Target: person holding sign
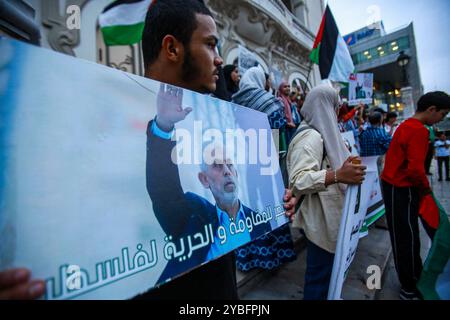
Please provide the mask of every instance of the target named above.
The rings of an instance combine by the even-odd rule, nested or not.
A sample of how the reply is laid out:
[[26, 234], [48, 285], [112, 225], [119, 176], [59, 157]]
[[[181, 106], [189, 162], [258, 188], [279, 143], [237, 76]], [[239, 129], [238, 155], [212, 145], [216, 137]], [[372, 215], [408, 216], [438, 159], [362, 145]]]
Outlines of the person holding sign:
[[[184, 1], [166, 0], [159, 0], [154, 2], [149, 9], [143, 34], [143, 52], [146, 68], [146, 77], [197, 92], [207, 94], [215, 91], [218, 78], [218, 68], [223, 62], [217, 51], [218, 34], [216, 26], [211, 13], [202, 1], [194, 0]], [[139, 299], [179, 299], [228, 300], [237, 299], [236, 267], [234, 251], [197, 268], [157, 288], [137, 297]], [[283, 198], [285, 211], [290, 213], [294, 210], [295, 199], [288, 190]], [[170, 135], [171, 124], [163, 120], [159, 125], [161, 135]], [[182, 219], [177, 222], [177, 216], [181, 209], [171, 213], [175, 222], [187, 226]], [[165, 99], [179, 99], [174, 90], [169, 89], [170, 96]], [[186, 116], [190, 109], [184, 109], [178, 116]], [[155, 133], [147, 131], [148, 136]], [[182, 119], [175, 117], [176, 122]], [[181, 232], [185, 231], [180, 227]]]
[[307, 265], [305, 277], [304, 300], [326, 300], [333, 266], [334, 257], [344, 201], [345, 192], [347, 184], [361, 184], [364, 179], [366, 167], [360, 164], [360, 158], [351, 156], [339, 131], [337, 120], [337, 115], [339, 108], [339, 98], [336, 90], [327, 85], [319, 85], [311, 90], [307, 96], [301, 111], [303, 120], [290, 143], [287, 158], [287, 167], [289, 175], [289, 187], [295, 196], [301, 198], [301, 205], [295, 215], [291, 216], [294, 226], [303, 230], [307, 239]]
[[[142, 44], [145, 69], [145, 76], [155, 80], [202, 93], [210, 93], [215, 91], [218, 77], [218, 68], [223, 62], [216, 49], [218, 38], [217, 29], [211, 13], [201, 0], [159, 0], [152, 2], [147, 13], [142, 39]], [[139, 299], [237, 299], [236, 271], [234, 254], [231, 253], [202, 266], [162, 286], [137, 297]], [[45, 281], [33, 279], [31, 271], [23, 268], [0, 270], [0, 299], [35, 299], [41, 297], [45, 292]], [[287, 191], [284, 198], [285, 203], [284, 207], [288, 213], [292, 212], [295, 204], [295, 198]], [[163, 124], [161, 130], [165, 129]]]

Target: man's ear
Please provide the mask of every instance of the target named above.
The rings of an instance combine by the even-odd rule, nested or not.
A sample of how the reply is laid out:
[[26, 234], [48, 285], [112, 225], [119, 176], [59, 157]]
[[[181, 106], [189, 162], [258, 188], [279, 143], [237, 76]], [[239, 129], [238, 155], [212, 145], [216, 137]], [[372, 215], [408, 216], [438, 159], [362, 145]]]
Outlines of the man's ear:
[[433, 105], [429, 107], [425, 110], [430, 113], [437, 111], [437, 110], [436, 106]]
[[209, 184], [206, 176], [205, 173], [201, 172], [198, 173], [198, 178], [200, 182], [204, 187], [205, 188], [209, 189]]
[[166, 56], [168, 60], [175, 62], [181, 61], [182, 59], [183, 46], [181, 42], [177, 40], [174, 36], [170, 35], [167, 35], [163, 38], [162, 43], [162, 53]]

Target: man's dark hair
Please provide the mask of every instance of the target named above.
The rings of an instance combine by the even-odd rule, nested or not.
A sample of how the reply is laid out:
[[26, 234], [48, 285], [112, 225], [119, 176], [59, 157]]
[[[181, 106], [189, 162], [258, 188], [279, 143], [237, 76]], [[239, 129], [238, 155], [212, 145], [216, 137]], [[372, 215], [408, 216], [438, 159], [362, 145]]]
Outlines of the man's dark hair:
[[150, 6], [145, 19], [145, 24], [142, 36], [142, 49], [145, 68], [156, 60], [161, 50], [162, 40], [166, 35], [172, 35], [186, 47], [190, 42], [193, 33], [197, 27], [196, 14], [200, 14], [212, 16], [210, 11], [201, 0], [153, 0]]
[[417, 110], [418, 112], [422, 112], [426, 111], [429, 107], [434, 106], [435, 106], [437, 110], [448, 109], [450, 109], [450, 97], [447, 93], [440, 91], [433, 91], [435, 92], [430, 92], [425, 94], [419, 98], [417, 105]]
[[386, 117], [385, 121], [387, 122], [391, 119], [399, 117], [397, 116], [399, 115], [395, 112], [388, 112], [386, 116]]
[[377, 111], [373, 112], [369, 115], [369, 123], [372, 125], [380, 125], [381, 123], [382, 117], [383, 117], [381, 113]]

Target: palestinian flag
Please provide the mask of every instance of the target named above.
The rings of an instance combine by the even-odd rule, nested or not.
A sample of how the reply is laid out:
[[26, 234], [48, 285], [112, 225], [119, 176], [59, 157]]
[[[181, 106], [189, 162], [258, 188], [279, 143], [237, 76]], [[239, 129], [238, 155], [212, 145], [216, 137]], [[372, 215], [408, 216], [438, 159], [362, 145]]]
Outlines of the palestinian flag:
[[449, 219], [445, 211], [432, 194], [428, 194], [422, 199], [420, 204], [419, 213], [429, 226], [436, 230], [434, 236], [430, 250], [425, 261], [417, 287], [425, 300], [450, 300], [450, 226]]
[[348, 82], [349, 75], [354, 72], [354, 66], [347, 45], [339, 33], [336, 23], [328, 5], [325, 10], [317, 36], [314, 43], [313, 49], [310, 55], [311, 61], [319, 65], [320, 73], [322, 79], [328, 79], [333, 81]]
[[141, 40], [146, 14], [151, 3], [151, 0], [117, 0], [108, 5], [99, 16], [99, 24], [103, 35], [104, 41], [107, 46], [122, 45], [129, 45], [137, 43]]

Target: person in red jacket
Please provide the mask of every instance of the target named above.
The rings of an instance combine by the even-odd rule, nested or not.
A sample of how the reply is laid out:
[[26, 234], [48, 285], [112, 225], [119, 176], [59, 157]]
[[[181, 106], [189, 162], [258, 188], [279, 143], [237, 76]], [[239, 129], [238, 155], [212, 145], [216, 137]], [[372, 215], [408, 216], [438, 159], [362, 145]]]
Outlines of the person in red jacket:
[[381, 176], [387, 221], [390, 235], [396, 269], [402, 287], [400, 293], [400, 299], [420, 299], [421, 296], [416, 287], [416, 283], [420, 276], [422, 269], [422, 262], [420, 256], [420, 245], [418, 219], [419, 204], [422, 197], [431, 192], [430, 185], [425, 172], [424, 164], [428, 147], [429, 132], [424, 125], [432, 125], [442, 120], [450, 110], [450, 97], [446, 92], [436, 91], [423, 95], [418, 101], [416, 113], [400, 125], [396, 131], [386, 155], [385, 166]]

